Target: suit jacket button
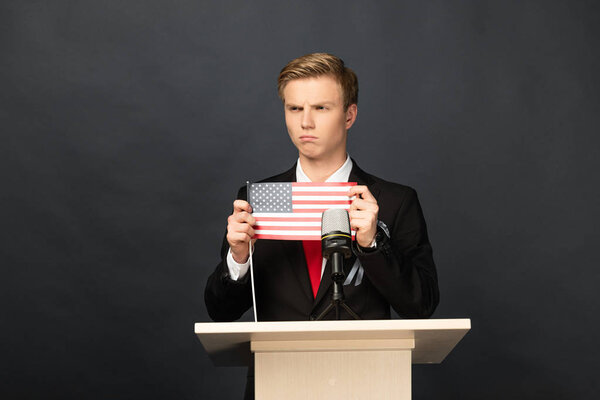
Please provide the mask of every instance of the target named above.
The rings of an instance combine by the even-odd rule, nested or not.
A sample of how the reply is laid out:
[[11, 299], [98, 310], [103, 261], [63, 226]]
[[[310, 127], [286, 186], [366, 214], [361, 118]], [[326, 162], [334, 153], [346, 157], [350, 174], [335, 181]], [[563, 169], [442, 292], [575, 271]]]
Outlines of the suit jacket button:
[[309, 319], [310, 317], [311, 322], [312, 321], [316, 320], [317, 316], [314, 314], [310, 314]]

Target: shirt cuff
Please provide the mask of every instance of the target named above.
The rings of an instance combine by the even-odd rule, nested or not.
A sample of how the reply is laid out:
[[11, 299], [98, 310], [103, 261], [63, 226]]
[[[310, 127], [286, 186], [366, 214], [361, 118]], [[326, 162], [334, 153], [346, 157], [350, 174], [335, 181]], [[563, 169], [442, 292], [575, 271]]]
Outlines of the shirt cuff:
[[232, 280], [236, 281], [244, 277], [249, 269], [250, 262], [249, 258], [246, 263], [240, 264], [235, 261], [232, 256], [231, 249], [229, 249], [226, 259], [230, 277]]

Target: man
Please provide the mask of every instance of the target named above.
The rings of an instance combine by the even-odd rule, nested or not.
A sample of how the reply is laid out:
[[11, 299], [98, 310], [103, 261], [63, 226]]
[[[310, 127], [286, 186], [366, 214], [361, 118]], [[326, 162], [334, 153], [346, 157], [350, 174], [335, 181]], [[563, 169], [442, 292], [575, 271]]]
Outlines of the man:
[[[344, 283], [345, 303], [363, 319], [390, 319], [390, 305], [402, 318], [427, 318], [434, 312], [439, 300], [436, 270], [422, 212], [415, 191], [407, 186], [388, 182], [362, 171], [346, 152], [347, 135], [357, 116], [358, 84], [356, 76], [338, 57], [323, 53], [314, 53], [293, 60], [284, 67], [278, 78], [279, 95], [283, 101], [286, 125], [291, 139], [299, 153], [298, 161], [290, 170], [264, 180], [270, 182], [358, 182], [347, 194], [355, 197], [349, 211], [351, 228], [356, 231], [353, 257], [345, 261], [344, 270], [349, 278]], [[223, 243], [220, 262], [208, 280], [205, 292], [205, 302], [210, 316], [216, 321], [234, 321], [253, 305], [248, 268], [250, 242], [254, 245], [253, 262], [258, 320], [309, 320], [320, 314], [330, 303], [332, 290], [331, 265], [322, 262], [319, 241], [299, 241], [253, 240], [255, 220], [243, 186], [233, 204], [233, 213], [228, 217], [227, 233]], [[345, 311], [341, 310], [342, 319], [352, 318]]]

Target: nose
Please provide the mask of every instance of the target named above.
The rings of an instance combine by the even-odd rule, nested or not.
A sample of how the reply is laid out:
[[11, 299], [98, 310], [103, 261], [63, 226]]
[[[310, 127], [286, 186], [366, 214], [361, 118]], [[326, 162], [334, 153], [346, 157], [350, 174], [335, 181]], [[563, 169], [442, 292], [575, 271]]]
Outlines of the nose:
[[302, 118], [301, 125], [303, 129], [313, 129], [314, 127], [314, 120], [313, 120], [311, 112], [310, 107], [304, 107]]

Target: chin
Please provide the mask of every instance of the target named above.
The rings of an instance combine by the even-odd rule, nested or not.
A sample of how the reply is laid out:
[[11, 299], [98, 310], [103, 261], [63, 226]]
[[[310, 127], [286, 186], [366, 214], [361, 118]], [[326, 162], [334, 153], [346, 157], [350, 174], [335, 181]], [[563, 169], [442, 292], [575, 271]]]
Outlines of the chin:
[[323, 158], [323, 155], [319, 153], [309, 152], [305, 152], [301, 154], [306, 158], [310, 160], [318, 160]]

